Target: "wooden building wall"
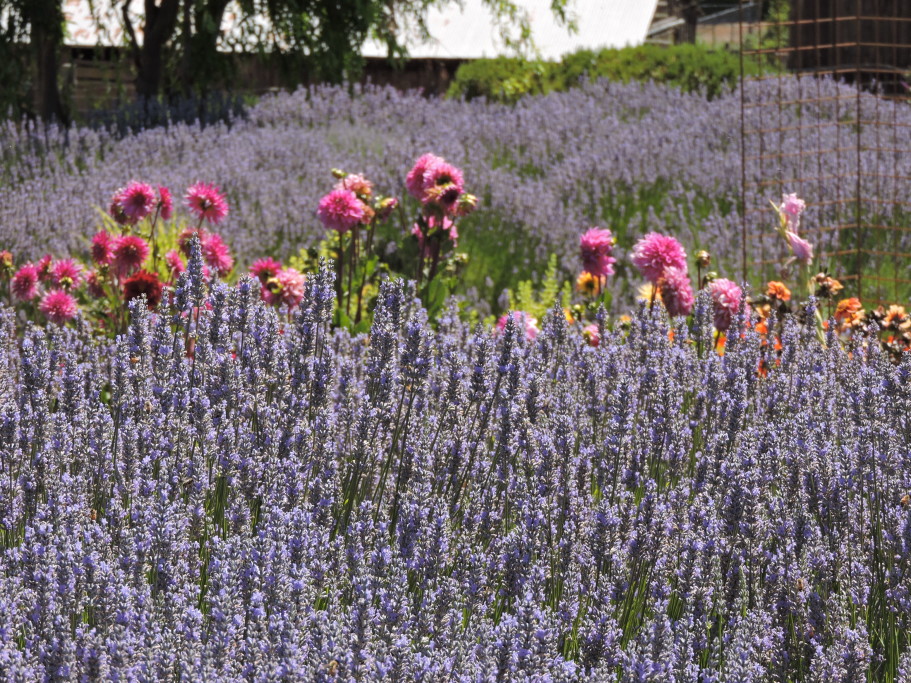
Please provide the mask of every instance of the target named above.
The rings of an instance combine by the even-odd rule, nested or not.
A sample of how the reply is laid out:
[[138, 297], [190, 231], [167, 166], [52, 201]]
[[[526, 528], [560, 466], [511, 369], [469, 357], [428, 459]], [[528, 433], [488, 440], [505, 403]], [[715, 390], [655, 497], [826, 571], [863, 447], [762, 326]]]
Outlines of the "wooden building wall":
[[799, 71], [828, 72], [849, 81], [855, 80], [858, 71], [866, 84], [874, 79], [882, 84], [897, 80], [901, 73], [911, 70], [911, 0], [792, 0], [792, 25], [790, 32], [792, 52], [788, 61], [791, 69]]
[[[133, 101], [135, 94], [133, 66], [127, 49], [106, 47], [99, 48], [69, 47], [63, 51], [62, 72], [65, 83], [64, 91], [68, 95], [74, 112], [81, 115]], [[400, 67], [394, 67], [383, 59], [366, 59], [363, 81], [405, 89], [420, 89], [429, 94], [444, 94], [459, 65], [466, 60], [452, 59], [409, 59]], [[231, 92], [240, 95], [259, 95], [285, 87], [293, 80], [283, 76], [280, 65], [270, 64], [251, 54], [225, 55], [235, 62]], [[307, 78], [303, 75], [299, 80], [306, 84]]]

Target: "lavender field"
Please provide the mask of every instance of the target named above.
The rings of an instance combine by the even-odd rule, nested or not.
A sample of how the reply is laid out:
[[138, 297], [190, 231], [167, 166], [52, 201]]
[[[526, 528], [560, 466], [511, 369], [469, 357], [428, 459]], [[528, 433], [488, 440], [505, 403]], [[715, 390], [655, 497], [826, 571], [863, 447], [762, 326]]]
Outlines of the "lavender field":
[[[266, 98], [230, 124], [152, 129], [124, 137], [89, 129], [57, 130], [7, 122], [0, 143], [0, 679], [14, 681], [494, 681], [903, 683], [911, 680], [911, 320], [904, 306], [865, 310], [817, 254], [838, 247], [839, 235], [819, 233], [843, 187], [825, 177], [787, 193], [746, 199], [772, 207], [750, 227], [751, 252], [789, 258], [782, 280], [739, 282], [740, 95], [710, 100], [661, 87], [604, 83], [505, 106], [429, 99], [383, 90], [318, 89]], [[822, 132], [810, 140], [798, 131], [748, 141], [747, 152], [817, 145], [813, 164], [832, 163], [840, 173], [891, 173], [889, 192], [906, 194], [907, 158], [885, 158], [882, 138], [848, 161]], [[777, 167], [749, 168], [754, 181], [802, 172], [800, 155], [783, 154]], [[837, 108], [784, 114], [830, 122], [836, 145], [846, 126]], [[902, 224], [871, 195], [862, 206], [885, 223]], [[755, 84], [743, 96], [755, 104], [773, 93]], [[906, 231], [884, 246], [905, 248]], [[860, 108], [882, 106], [865, 94]]]
[[[462, 247], [472, 259], [467, 279], [477, 302], [486, 305], [522, 277], [540, 275], [549, 253], [556, 253], [567, 276], [575, 271], [576, 235], [592, 223], [608, 226], [617, 238], [621, 265], [616, 287], [627, 288], [626, 304], [633, 302], [628, 286], [634, 275], [621, 258], [640, 234], [652, 230], [673, 234], [695, 250], [709, 249], [721, 274], [740, 277], [740, 98], [737, 92], [712, 100], [657, 85], [601, 83], [563, 93], [523, 100], [515, 107], [424, 98], [385, 88], [354, 93], [329, 87], [265, 98], [235, 123], [205, 127], [178, 125], [121, 137], [90, 129], [44, 131], [7, 122], [0, 137], [0, 241], [15, 253], [35, 259], [47, 250], [61, 254], [83, 249], [100, 222], [97, 207], [130, 177], [179, 186], [207, 178], [225, 188], [233, 210], [223, 232], [244, 266], [265, 253], [282, 259], [315, 242], [324, 230], [314, 216], [328, 167], [368, 174], [380, 187], [401, 188], [401, 170], [419, 155], [432, 150], [462, 167], [483, 201], [462, 232]], [[857, 156], [838, 152], [854, 134], [841, 102], [833, 101], [797, 109], [748, 108], [746, 124], [749, 129], [784, 128], [747, 138], [747, 157], [780, 149], [785, 155], [774, 163], [748, 162], [749, 180], [756, 182], [800, 177], [823, 177], [783, 191], [798, 192], [811, 203], [803, 222], [812, 231], [837, 219], [834, 200], [853, 190]], [[904, 147], [897, 135], [911, 124], [911, 110], [900, 104], [886, 113], [880, 100], [865, 94], [861, 101], [861, 118], [896, 120], [891, 132], [873, 125], [863, 129], [861, 168], [865, 178], [890, 175], [865, 192], [864, 211], [882, 212], [880, 197], [901, 198], [911, 193], [911, 157], [882, 151]], [[822, 98], [854, 93], [829, 81], [784, 81], [748, 84], [747, 105], [805, 96], [809, 90]], [[750, 216], [750, 261], [785, 255], [775, 239], [771, 214]], [[748, 206], [762, 208], [781, 197], [777, 185], [766, 185], [767, 196], [751, 188]], [[911, 252], [911, 232], [890, 234], [883, 249]], [[813, 239], [820, 250], [838, 249], [838, 234], [828, 232]], [[902, 225], [903, 215], [877, 215], [877, 221]], [[824, 263], [837, 275], [852, 264]], [[868, 264], [873, 270], [895, 266], [888, 260]], [[905, 266], [896, 276], [909, 277]], [[806, 133], [813, 122], [823, 126]]]
[[[896, 367], [872, 345], [821, 345], [812, 327], [787, 322], [779, 367], [762, 379], [754, 369], [768, 350], [753, 330], [729, 342], [724, 356], [712, 353], [711, 302], [700, 294], [691, 327], [681, 318], [670, 342], [665, 314], [640, 309], [628, 334], [602, 329], [601, 345], [592, 348], [557, 309], [532, 343], [513, 321], [498, 338], [445, 314], [435, 331], [402, 281], [383, 286], [369, 340], [328, 328], [333, 295], [331, 270], [312, 278], [294, 324], [282, 325], [249, 278], [234, 289], [215, 284], [197, 319], [187, 314], [204, 296], [198, 251], [178, 284], [173, 317], [134, 305], [128, 334], [101, 347], [80, 328], [29, 329], [21, 346], [4, 344], [0, 366], [7, 379], [0, 415], [2, 550], [0, 567], [0, 667], [8, 680], [285, 680], [906, 681], [911, 675], [911, 518], [908, 445], [911, 441], [911, 355]], [[184, 354], [185, 337], [197, 340], [192, 362]], [[13, 322], [7, 312], [2, 318], [8, 340]]]

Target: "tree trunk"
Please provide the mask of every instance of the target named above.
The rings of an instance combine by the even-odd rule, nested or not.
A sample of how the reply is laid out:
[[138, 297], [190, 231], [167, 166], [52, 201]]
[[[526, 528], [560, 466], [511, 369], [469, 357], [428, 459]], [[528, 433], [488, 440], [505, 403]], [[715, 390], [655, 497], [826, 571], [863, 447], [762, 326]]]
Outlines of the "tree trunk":
[[36, 114], [46, 121], [66, 122], [66, 117], [62, 101], [58, 82], [60, 51], [63, 39], [63, 22], [60, 3], [53, 0], [46, 0], [42, 2], [35, 1], [29, 8], [31, 16], [28, 17], [31, 25], [30, 38], [35, 67], [34, 104]]
[[[181, 81], [185, 94], [206, 93], [221, 74], [218, 63], [217, 42], [220, 35], [220, 28], [229, 0], [197, 0], [195, 11], [193, 15], [193, 31], [185, 43], [185, 52], [182, 66]], [[188, 32], [189, 28], [185, 26], [184, 30]]]
[[155, 0], [145, 0], [145, 21], [143, 43], [140, 47], [127, 11], [128, 1], [123, 6], [124, 23], [131, 45], [136, 71], [136, 86], [138, 95], [142, 98], [156, 98], [161, 90], [164, 47], [173, 34], [177, 22], [180, 0], [164, 0], [157, 6]]

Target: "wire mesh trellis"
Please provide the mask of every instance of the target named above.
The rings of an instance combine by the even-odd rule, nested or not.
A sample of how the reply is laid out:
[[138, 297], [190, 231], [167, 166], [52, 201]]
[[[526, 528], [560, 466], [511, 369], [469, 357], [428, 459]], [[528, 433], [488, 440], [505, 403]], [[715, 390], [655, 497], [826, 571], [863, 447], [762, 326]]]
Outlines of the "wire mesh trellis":
[[769, 201], [779, 202], [782, 194], [794, 192], [808, 201], [799, 234], [815, 245], [817, 262], [845, 284], [847, 291], [874, 305], [907, 300], [911, 289], [911, 93], [908, 82], [911, 69], [911, 0], [791, 0], [789, 12], [781, 11], [764, 21], [745, 11], [752, 3], [741, 0], [739, 21], [741, 60], [756, 59], [766, 67], [764, 75], [742, 79], [741, 97], [742, 209], [742, 273], [776, 279], [795, 266], [788, 261], [787, 247], [774, 230], [775, 216]]

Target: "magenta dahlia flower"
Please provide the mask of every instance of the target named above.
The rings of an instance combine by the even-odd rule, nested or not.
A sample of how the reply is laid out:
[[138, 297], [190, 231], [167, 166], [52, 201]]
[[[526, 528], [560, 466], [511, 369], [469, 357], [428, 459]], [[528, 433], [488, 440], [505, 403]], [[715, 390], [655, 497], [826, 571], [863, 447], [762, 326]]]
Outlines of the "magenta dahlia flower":
[[614, 274], [613, 264], [617, 261], [612, 256], [614, 242], [611, 230], [593, 227], [580, 236], [580, 247], [583, 270], [597, 277], [606, 277]]
[[153, 212], [157, 204], [157, 199], [154, 191], [150, 184], [135, 181], [131, 181], [127, 186], [117, 191], [112, 201], [112, 208], [115, 204], [119, 209], [119, 214], [112, 210], [112, 216], [117, 220], [119, 215], [121, 219], [125, 218], [125, 223], [132, 225], [145, 218]]
[[233, 268], [234, 262], [228, 247], [219, 234], [215, 233], [207, 233], [201, 243], [201, 249], [203, 258], [206, 264], [215, 270], [218, 274], [218, 276], [223, 278], [229, 274]]
[[149, 254], [149, 247], [146, 241], [135, 235], [124, 235], [116, 238], [113, 243], [111, 264], [115, 272], [121, 277], [129, 275], [140, 268]]
[[691, 313], [695, 300], [689, 276], [686, 270], [670, 265], [664, 272], [657, 284], [661, 299], [669, 316], [673, 317], [680, 316], [686, 316]]
[[330, 192], [321, 199], [317, 213], [318, 217], [327, 229], [335, 230], [340, 234], [344, 234], [362, 221], [365, 215], [365, 206], [351, 190], [343, 189], [337, 189]]
[[283, 269], [282, 263], [270, 257], [260, 259], [254, 262], [250, 267], [250, 274], [259, 280], [261, 284], [265, 284], [269, 279], [275, 277]]
[[633, 247], [632, 262], [640, 272], [649, 282], [656, 284], [666, 268], [671, 267], [687, 270], [686, 253], [681, 244], [673, 237], [652, 232], [648, 234]]
[[229, 209], [226, 199], [219, 187], [212, 184], [198, 182], [188, 187], [184, 199], [187, 207], [198, 220], [205, 220], [214, 225], [218, 224], [227, 216]]
[[497, 330], [499, 334], [504, 331], [508, 321], [511, 317], [521, 327], [525, 327], [526, 337], [529, 341], [534, 341], [539, 331], [537, 324], [537, 319], [522, 311], [514, 311], [499, 318], [497, 322]]
[[180, 251], [172, 249], [167, 252], [165, 256], [165, 262], [171, 272], [173, 277], [175, 277], [183, 273], [186, 267], [184, 263]]
[[406, 176], [406, 187], [408, 191], [415, 199], [422, 200], [424, 196], [424, 176], [429, 166], [439, 163], [445, 162], [441, 157], [429, 153], [421, 156], [417, 160], [412, 168]]
[[55, 287], [67, 290], [77, 288], [82, 280], [82, 267], [72, 259], [66, 259], [55, 262], [52, 267], [51, 272], [51, 281]]
[[37, 266], [31, 263], [26, 263], [16, 272], [11, 281], [11, 291], [14, 297], [21, 301], [29, 301], [35, 298], [38, 292], [39, 271]]
[[103, 230], [94, 235], [92, 239], [91, 252], [91, 257], [94, 262], [99, 265], [109, 265], [113, 258], [113, 241], [109, 233]]
[[714, 311], [714, 326], [720, 331], [726, 331], [730, 326], [733, 316], [739, 310], [742, 291], [737, 284], [727, 279], [715, 279], [707, 285], [707, 289], [712, 298]]
[[78, 311], [78, 306], [76, 300], [67, 292], [60, 290], [52, 290], [44, 296], [39, 305], [39, 310], [51, 321], [57, 324], [62, 324], [70, 320], [75, 317]]
[[160, 211], [160, 215], [163, 220], [170, 220], [173, 214], [173, 199], [169, 188], [159, 185], [158, 188], [158, 196], [159, 194], [158, 206]]

